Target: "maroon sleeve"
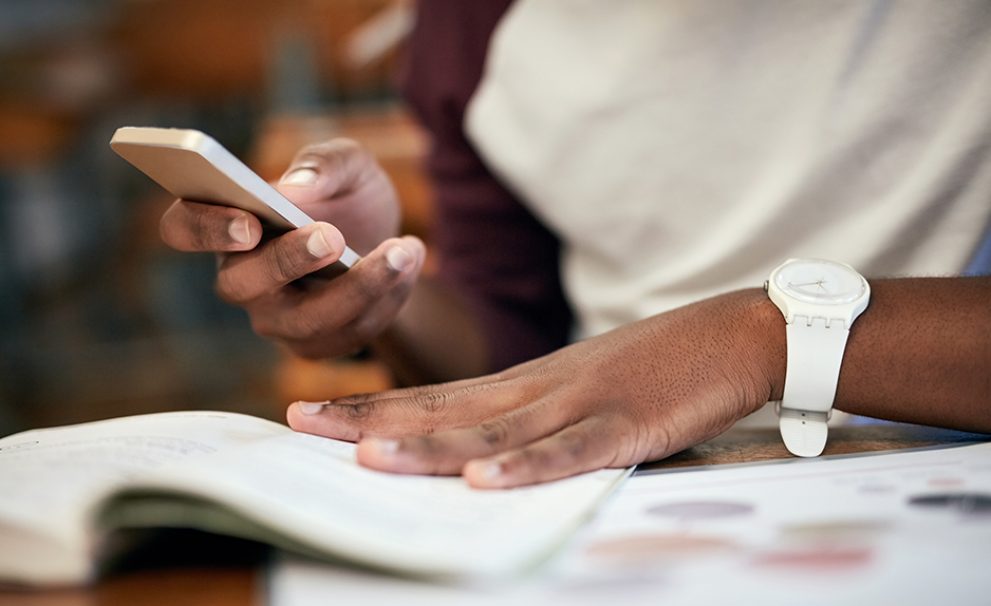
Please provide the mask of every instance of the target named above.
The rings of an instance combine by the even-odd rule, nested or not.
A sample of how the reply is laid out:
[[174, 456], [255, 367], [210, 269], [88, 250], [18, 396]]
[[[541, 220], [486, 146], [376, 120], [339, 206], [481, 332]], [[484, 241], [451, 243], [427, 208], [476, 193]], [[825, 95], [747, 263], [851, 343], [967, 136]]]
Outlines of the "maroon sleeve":
[[560, 285], [558, 240], [489, 171], [463, 132], [464, 110], [480, 79], [490, 34], [510, 3], [506, 0], [420, 0], [416, 27], [411, 38], [401, 84], [405, 95], [433, 139], [426, 166], [436, 192], [436, 220], [431, 240], [439, 256], [440, 279], [454, 288], [473, 309], [488, 338], [491, 370], [496, 370], [542, 355], [567, 343], [572, 317]]

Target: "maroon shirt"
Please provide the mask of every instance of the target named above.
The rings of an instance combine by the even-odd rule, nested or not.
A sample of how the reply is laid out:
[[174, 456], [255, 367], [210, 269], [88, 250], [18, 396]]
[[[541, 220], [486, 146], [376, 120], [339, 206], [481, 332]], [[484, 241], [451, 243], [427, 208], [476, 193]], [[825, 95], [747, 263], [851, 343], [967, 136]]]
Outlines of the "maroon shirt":
[[465, 108], [480, 81], [491, 33], [511, 0], [421, 0], [402, 80], [402, 91], [433, 139], [426, 167], [435, 187], [437, 216], [431, 239], [440, 257], [440, 278], [465, 298], [483, 327], [489, 344], [489, 367], [494, 371], [547, 353], [567, 343], [572, 316], [562, 290], [559, 273], [559, 243], [557, 237], [541, 224], [488, 169], [463, 130]]

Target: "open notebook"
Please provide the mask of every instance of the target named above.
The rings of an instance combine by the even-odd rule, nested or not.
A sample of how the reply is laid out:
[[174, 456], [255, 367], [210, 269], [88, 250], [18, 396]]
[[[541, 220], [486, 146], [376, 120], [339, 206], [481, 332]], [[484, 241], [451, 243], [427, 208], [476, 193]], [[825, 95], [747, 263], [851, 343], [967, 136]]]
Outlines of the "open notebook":
[[411, 574], [452, 577], [505, 575], [528, 570], [552, 553], [626, 476], [629, 470], [605, 470], [549, 484], [506, 491], [474, 491], [459, 478], [390, 475], [358, 467], [352, 444], [296, 433], [283, 425], [240, 414], [201, 411], [152, 414], [21, 433], [0, 439], [0, 581], [29, 584], [69, 584], [90, 581], [99, 562], [102, 544], [116, 529], [167, 527], [191, 528], [263, 541], [299, 553], [330, 559], [344, 559], [369, 566]]

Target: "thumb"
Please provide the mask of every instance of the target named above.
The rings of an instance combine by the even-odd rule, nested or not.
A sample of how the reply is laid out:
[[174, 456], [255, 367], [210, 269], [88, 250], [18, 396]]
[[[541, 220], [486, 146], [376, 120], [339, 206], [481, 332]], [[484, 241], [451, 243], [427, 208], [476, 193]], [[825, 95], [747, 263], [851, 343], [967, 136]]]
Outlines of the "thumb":
[[351, 139], [337, 138], [318, 144], [307, 146], [297, 153], [290, 165], [279, 181], [277, 188], [295, 203], [302, 205], [326, 201], [346, 195], [358, 187], [366, 178], [375, 165], [372, 157], [361, 145]]

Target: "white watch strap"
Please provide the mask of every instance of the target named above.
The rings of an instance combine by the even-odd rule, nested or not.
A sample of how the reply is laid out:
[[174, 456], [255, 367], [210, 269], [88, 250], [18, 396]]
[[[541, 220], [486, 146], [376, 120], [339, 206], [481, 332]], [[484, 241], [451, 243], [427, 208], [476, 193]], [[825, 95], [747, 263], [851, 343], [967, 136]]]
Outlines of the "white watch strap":
[[812, 322], [805, 316], [795, 316], [787, 326], [787, 365], [783, 398], [779, 405], [779, 426], [783, 441], [790, 452], [798, 456], [807, 457], [818, 456], [823, 451], [828, 433], [826, 423], [829, 418], [835, 397], [841, 364], [849, 331], [843, 320], [834, 319], [827, 325], [824, 318], [814, 318]]

